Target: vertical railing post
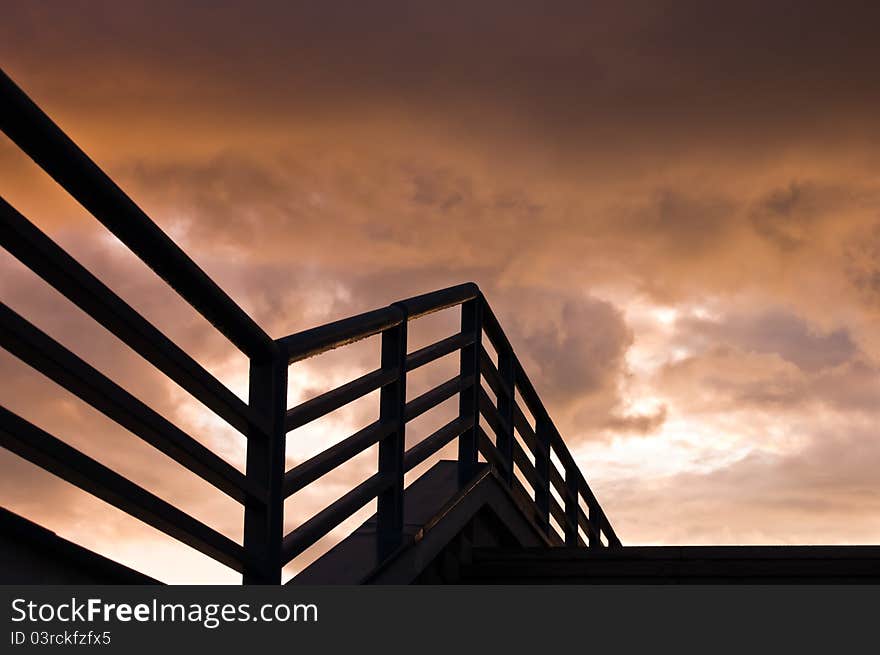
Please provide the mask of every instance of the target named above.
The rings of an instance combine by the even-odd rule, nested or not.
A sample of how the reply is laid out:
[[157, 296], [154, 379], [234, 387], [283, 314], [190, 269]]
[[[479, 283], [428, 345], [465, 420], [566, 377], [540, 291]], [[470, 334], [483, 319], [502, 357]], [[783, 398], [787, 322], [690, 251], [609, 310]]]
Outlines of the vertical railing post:
[[403, 312], [400, 324], [387, 329], [382, 333], [381, 354], [381, 369], [386, 370], [397, 370], [397, 376], [393, 382], [383, 387], [380, 392], [380, 423], [394, 425], [394, 430], [379, 442], [378, 470], [380, 475], [393, 480], [390, 486], [379, 495], [377, 507], [377, 528], [379, 555], [380, 560], [390, 555], [400, 545], [403, 526], [403, 515], [405, 430], [407, 332], [407, 317], [405, 307], [396, 305]]
[[536, 434], [535, 467], [540, 484], [535, 490], [535, 500], [537, 508], [537, 514], [540, 525], [548, 534], [550, 530], [549, 518], [550, 514], [550, 469], [551, 463], [549, 455], [551, 444], [550, 436], [551, 426], [549, 419], [544, 416], [538, 416], [536, 420], [535, 432]]
[[579, 472], [572, 462], [565, 467], [565, 482], [566, 492], [564, 506], [566, 518], [565, 533], [565, 546], [578, 547]]
[[283, 478], [285, 471], [285, 421], [288, 365], [286, 353], [276, 353], [271, 359], [261, 360], [251, 359], [249, 375], [249, 405], [259, 415], [264, 417], [268, 432], [253, 430], [248, 432], [246, 463], [246, 475], [266, 491], [266, 503], [251, 501], [245, 506], [243, 546], [251, 562], [244, 570], [243, 584], [281, 584], [281, 547], [283, 532]]
[[513, 479], [514, 412], [515, 396], [515, 359], [512, 349], [509, 344], [505, 344], [498, 352], [499, 364], [499, 374], [503, 387], [497, 398], [497, 406], [499, 414], [502, 419], [502, 430], [497, 435], [496, 446], [506, 469], [500, 473], [509, 486]]
[[482, 294], [461, 304], [461, 329], [464, 334], [474, 334], [474, 342], [461, 350], [460, 369], [461, 379], [471, 378], [474, 382], [470, 388], [463, 391], [459, 397], [459, 415], [461, 419], [473, 420], [473, 425], [461, 434], [458, 441], [458, 460], [459, 484], [465, 484], [475, 476], [478, 457], [479, 396], [481, 386], [480, 377], [480, 354], [482, 331]]

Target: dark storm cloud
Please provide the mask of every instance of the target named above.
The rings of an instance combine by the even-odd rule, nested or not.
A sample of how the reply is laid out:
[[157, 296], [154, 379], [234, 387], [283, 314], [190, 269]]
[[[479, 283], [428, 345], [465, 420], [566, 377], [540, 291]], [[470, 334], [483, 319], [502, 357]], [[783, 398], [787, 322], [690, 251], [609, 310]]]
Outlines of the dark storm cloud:
[[[655, 432], [666, 420], [666, 407], [649, 413], [635, 413], [625, 409], [623, 401], [623, 383], [630, 373], [625, 357], [633, 341], [633, 335], [620, 309], [608, 302], [587, 295], [543, 289], [502, 288], [495, 292], [494, 304], [516, 350], [544, 402], [569, 444], [575, 445], [586, 440], [601, 438], [609, 433], [645, 435]], [[517, 311], [522, 306], [531, 307], [530, 312]]]
[[661, 188], [653, 192], [648, 200], [635, 211], [630, 220], [615, 228], [626, 234], [633, 240], [648, 239], [657, 247], [662, 248], [668, 256], [676, 257], [685, 256], [692, 257], [719, 249], [720, 242], [729, 234], [737, 206], [730, 198], [701, 195], [682, 189]]
[[787, 186], [770, 190], [750, 207], [750, 218], [757, 233], [782, 250], [791, 250], [799, 248], [813, 240], [822, 223], [827, 223], [863, 207], [877, 207], [877, 188], [859, 188], [855, 186], [825, 186], [809, 181], [792, 181]]
[[[760, 137], [772, 142], [792, 130], [836, 128], [815, 123], [832, 115], [866, 119], [880, 89], [873, 66], [880, 53], [873, 29], [880, 10], [865, 3], [746, 2], [722, 5], [699, 2], [627, 2], [602, 4], [575, 2], [400, 2], [128, 3], [59, 2], [21, 4], [10, 9], [5, 25], [3, 55], [9, 66], [38, 70], [40, 60], [70, 72], [88, 70], [97, 91], [135, 79], [152, 78], [151, 90], [166, 75], [167, 90], [193, 85], [178, 101], [217, 100], [216, 92], [226, 95], [238, 112], [252, 103], [270, 111], [330, 104], [337, 110], [361, 111], [377, 103], [448, 116], [450, 123], [470, 122], [487, 112], [506, 116], [543, 138], [570, 141], [580, 135], [627, 141], [648, 136], [673, 144], [705, 138], [707, 128], [738, 138], [749, 135], [748, 147], [761, 147], [758, 130], [772, 124], [777, 131]], [[53, 83], [71, 89], [76, 79]]]
[[783, 359], [806, 371], [813, 371], [838, 365], [853, 359], [859, 352], [847, 330], [843, 328], [825, 332], [811, 325], [802, 318], [780, 310], [772, 310], [759, 314], [732, 316], [717, 320], [689, 317], [679, 322], [680, 334], [684, 344], [706, 343], [727, 344], [748, 352], [779, 355]]
[[540, 382], [540, 388], [563, 406], [576, 402], [587, 396], [607, 393], [614, 384], [623, 364], [623, 357], [633, 338], [619, 311], [609, 303], [590, 298], [574, 299], [564, 297], [548, 301], [532, 291], [531, 298], [520, 291], [515, 294], [518, 302], [527, 302], [536, 308], [536, 314], [542, 318], [540, 322], [519, 319], [514, 313], [509, 314], [510, 328], [523, 344], [525, 355]]

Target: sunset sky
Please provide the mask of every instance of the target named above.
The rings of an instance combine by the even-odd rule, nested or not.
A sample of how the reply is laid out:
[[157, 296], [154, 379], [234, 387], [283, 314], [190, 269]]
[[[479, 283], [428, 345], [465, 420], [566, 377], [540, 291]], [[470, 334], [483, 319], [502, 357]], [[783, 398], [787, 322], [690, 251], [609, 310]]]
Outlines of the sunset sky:
[[[5, 7], [0, 27], [0, 66], [274, 338], [427, 291], [469, 280], [479, 283], [624, 544], [880, 544], [880, 68], [880, 4], [666, 1], [614, 2], [495, 0], [427, 2], [27, 2]], [[0, 138], [0, 194], [238, 393], [246, 397], [247, 364], [242, 356], [4, 137]], [[2, 404], [234, 538], [241, 538], [239, 505], [1, 350]], [[168, 582], [235, 582], [239, 576], [3, 450], [0, 454], [0, 504], [96, 550]], [[244, 440], [3, 251], [0, 260], [1, 300], [231, 461], [243, 466]], [[346, 381], [379, 364], [375, 341], [291, 367], [291, 403]], [[291, 465], [373, 420], [376, 395], [288, 440]], [[374, 471], [374, 451], [287, 504], [288, 529]], [[414, 328], [414, 340], [450, 335], [457, 317], [439, 315]], [[445, 362], [414, 383], [414, 391], [446, 378], [456, 362]], [[414, 426], [416, 436], [446, 421]]]

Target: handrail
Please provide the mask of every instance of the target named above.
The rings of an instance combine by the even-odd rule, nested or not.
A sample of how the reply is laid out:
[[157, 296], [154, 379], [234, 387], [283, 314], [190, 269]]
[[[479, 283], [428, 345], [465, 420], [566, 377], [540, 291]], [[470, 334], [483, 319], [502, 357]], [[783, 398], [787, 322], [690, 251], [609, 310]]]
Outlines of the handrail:
[[2, 198], [0, 200], [0, 244], [30, 269], [150, 362], [244, 435], [254, 426], [265, 432], [264, 420], [185, 352], [151, 324]]
[[241, 546], [156, 496], [6, 409], [0, 406], [0, 444], [20, 456], [156, 528], [239, 572], [243, 570], [242, 563], [248, 558]]
[[237, 470], [173, 424], [6, 306], [0, 302], [0, 344], [10, 352], [53, 379], [93, 407], [194, 472], [231, 497], [241, 502], [252, 500], [266, 501], [263, 491]]
[[457, 305], [477, 297], [479, 289], [475, 283], [467, 283], [412, 297], [387, 306], [280, 338], [277, 342], [287, 354], [289, 365], [296, 362], [377, 334], [400, 323], [406, 319], [410, 320]]
[[288, 364], [290, 364], [363, 339], [400, 324], [405, 318], [400, 309], [390, 306], [337, 321], [281, 338], [277, 342], [287, 356]]
[[275, 349], [271, 338], [71, 140], [4, 72], [0, 69], [0, 129], [61, 186], [231, 341], [249, 356], [271, 357]]
[[[222, 290], [0, 70], [0, 127], [15, 143], [250, 359], [249, 402], [245, 403], [7, 202], [0, 197], [0, 244], [36, 274], [247, 438], [247, 466], [244, 474], [4, 304], [0, 304], [0, 344], [18, 358], [238, 502], [244, 507], [244, 542], [241, 546], [7, 409], [0, 406], [0, 444], [20, 456], [243, 574], [245, 583], [278, 583], [283, 566], [373, 499], [377, 501], [376, 527], [380, 559], [389, 556], [403, 543], [403, 476], [457, 440], [460, 483], [472, 482], [481, 454], [552, 545], [616, 547], [621, 543], [517, 357], [508, 338], [477, 284], [470, 282], [401, 300], [388, 306], [273, 340]], [[381, 367], [288, 409], [285, 404], [290, 364], [375, 335], [381, 337]], [[286, 471], [285, 436], [378, 389], [379, 420]], [[286, 535], [282, 534], [284, 500], [376, 444], [379, 451], [377, 472]], [[427, 314], [459, 307], [459, 331], [408, 353], [408, 324]], [[459, 357], [458, 374], [407, 401], [407, 375], [448, 355]], [[407, 449], [406, 424], [457, 396], [458, 416]], [[484, 333], [498, 355], [497, 367], [483, 345]], [[536, 419], [533, 427], [519, 403]]]
[[474, 282], [470, 282], [416, 296], [394, 303], [393, 306], [397, 306], [405, 309], [409, 320], [415, 319], [431, 313], [459, 305], [479, 297], [480, 293], [479, 287]]

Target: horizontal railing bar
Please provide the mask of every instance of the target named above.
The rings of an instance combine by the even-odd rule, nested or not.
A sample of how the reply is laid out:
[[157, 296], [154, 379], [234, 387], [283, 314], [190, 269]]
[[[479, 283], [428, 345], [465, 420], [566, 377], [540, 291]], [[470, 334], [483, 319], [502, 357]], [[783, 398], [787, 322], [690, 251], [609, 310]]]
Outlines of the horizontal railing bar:
[[561, 436], [555, 426], [550, 421], [549, 439], [552, 451], [556, 454], [563, 468], [574, 468], [580, 473], [579, 468]]
[[589, 519], [580, 506], [578, 506], [578, 524], [588, 536], [591, 536], [597, 539], [599, 538], [599, 533], [597, 529]]
[[430, 435], [426, 437], [406, 451], [404, 457], [404, 472], [409, 471], [437, 452], [473, 425], [473, 417], [467, 418], [457, 417]]
[[479, 287], [473, 282], [469, 282], [413, 297], [394, 303], [406, 310], [407, 316], [410, 320], [444, 309], [458, 305], [477, 297], [480, 293]]
[[544, 418], [551, 422], [549, 415], [521, 364], [522, 363], [515, 359], [515, 384], [520, 393], [520, 396], [536, 421]]
[[486, 420], [496, 435], [506, 434], [509, 433], [505, 420], [500, 414], [484, 389], [481, 387], [479, 393], [479, 409], [480, 413]]
[[303, 552], [353, 514], [379, 495], [394, 483], [393, 476], [384, 476], [377, 473], [349, 491], [335, 502], [289, 533], [282, 540], [282, 565], [286, 564]]
[[576, 503], [578, 499], [572, 496], [571, 492], [566, 484], [562, 475], [551, 461], [550, 470], [550, 477], [549, 475], [550, 482], [563, 500], [570, 498]]
[[591, 490], [583, 477], [582, 473], [578, 472], [578, 486], [580, 495], [584, 498], [588, 506], [599, 505], [598, 501]]
[[[552, 495], [549, 497], [549, 508], [551, 517], [555, 520], [558, 525], [563, 531], [563, 535], [559, 535], [564, 541], [564, 531], [569, 523], [564, 510]], [[552, 528], [552, 524], [550, 524], [551, 530]]]
[[512, 351], [513, 349], [500, 323], [488, 303], [486, 302], [483, 309], [483, 330], [495, 349], [495, 352]]
[[542, 486], [542, 481], [541, 477], [535, 468], [533, 464], [518, 442], [514, 439], [513, 448], [513, 460], [516, 466], [525, 477], [534, 490], [539, 490]]
[[[479, 289], [473, 282], [460, 285], [403, 300], [386, 307], [374, 310], [290, 335], [279, 339], [277, 343], [286, 351], [289, 363], [295, 362], [376, 334], [407, 320], [462, 303], [479, 295]], [[408, 365], [408, 371], [442, 355], [438, 354], [414, 365]], [[425, 357], [432, 353], [426, 349], [424, 353], [419, 353], [419, 357]], [[454, 352], [454, 348], [447, 352]]]
[[3, 407], [0, 407], [0, 445], [23, 458], [151, 526], [207, 555], [241, 573], [247, 561], [247, 554], [241, 546], [136, 484]]
[[210, 374], [191, 357], [144, 318], [7, 202], [0, 197], [0, 243], [19, 260], [72, 302], [241, 433], [247, 435], [252, 432], [249, 428], [254, 426], [259, 434], [267, 434], [266, 422], [251, 410], [248, 405]]
[[[539, 441], [533, 429], [518, 404], [514, 404], [514, 424], [517, 431], [524, 442], [535, 455], [541, 454], [550, 460], [550, 453], [544, 444]], [[552, 459], [551, 464], [552, 469]]]
[[495, 366], [485, 348], [481, 345], [480, 352], [480, 363], [481, 373], [498, 399], [511, 396], [511, 391], [502, 379], [498, 370]]
[[400, 373], [396, 369], [390, 370], [377, 369], [337, 388], [310, 399], [287, 411], [285, 424], [285, 428], [288, 432], [319, 418], [361, 397], [394, 381]]
[[508, 466], [502, 459], [499, 452], [485, 431], [482, 426], [478, 425], [477, 433], [478, 437], [478, 450], [485, 458], [487, 462], [496, 469], [503, 473], [507, 470]]
[[457, 375], [452, 378], [436, 386], [406, 403], [404, 414], [405, 421], [411, 421], [448, 399], [468, 388], [473, 384], [473, 376], [467, 376], [463, 381], [460, 375]]
[[234, 344], [251, 357], [269, 358], [277, 351], [272, 339], [171, 239], [4, 73], [0, 72], [0, 129], [74, 198]]
[[374, 335], [401, 323], [405, 319], [402, 310], [392, 306], [371, 311], [313, 328], [281, 338], [277, 341], [286, 354], [289, 363], [293, 363]]
[[413, 352], [407, 355], [406, 368], [408, 372], [416, 369], [449, 354], [457, 351], [473, 343], [475, 335], [467, 333], [459, 333]]
[[513, 352], [513, 349], [497, 318], [488, 303], [484, 301], [483, 325], [483, 329], [493, 346], [496, 352]]
[[376, 443], [396, 429], [396, 425], [383, 423], [376, 421], [343, 440], [287, 471], [284, 478], [284, 497], [286, 498], [300, 490], [309, 484]]
[[0, 303], [0, 342], [7, 350], [128, 430], [241, 503], [251, 499], [266, 502], [266, 492], [229, 464], [67, 349], [14, 312], [4, 304]]

